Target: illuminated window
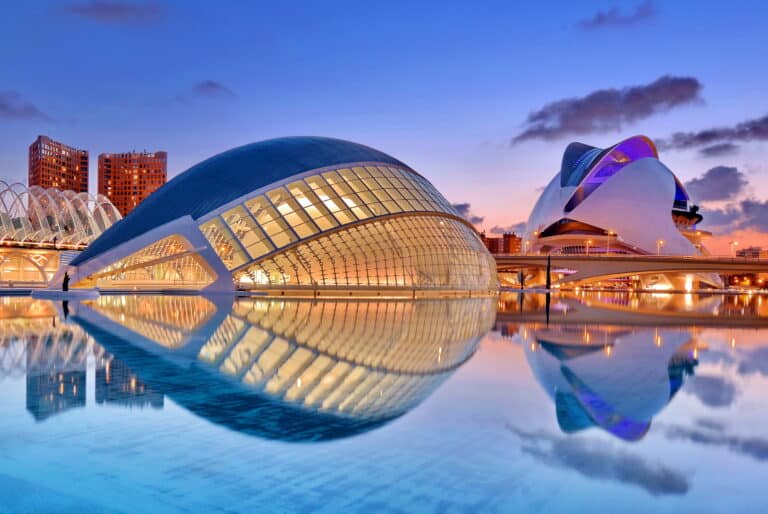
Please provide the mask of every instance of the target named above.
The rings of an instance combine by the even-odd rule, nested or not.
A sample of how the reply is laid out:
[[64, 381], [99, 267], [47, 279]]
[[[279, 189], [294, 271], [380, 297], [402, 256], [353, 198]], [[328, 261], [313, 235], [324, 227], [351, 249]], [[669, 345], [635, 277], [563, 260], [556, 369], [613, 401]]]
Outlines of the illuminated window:
[[257, 258], [273, 250], [274, 246], [264, 232], [243, 207], [239, 206], [224, 213], [222, 217], [229, 227], [234, 235], [236, 236], [251, 258]]
[[254, 216], [256, 220], [270, 238], [275, 246], [280, 248], [297, 240], [297, 236], [290, 228], [286, 222], [273, 206], [269, 202], [265, 197], [261, 196], [246, 202], [246, 205]]
[[221, 219], [217, 217], [202, 225], [201, 229], [204, 235], [229, 270], [244, 264], [248, 259], [239, 244]]

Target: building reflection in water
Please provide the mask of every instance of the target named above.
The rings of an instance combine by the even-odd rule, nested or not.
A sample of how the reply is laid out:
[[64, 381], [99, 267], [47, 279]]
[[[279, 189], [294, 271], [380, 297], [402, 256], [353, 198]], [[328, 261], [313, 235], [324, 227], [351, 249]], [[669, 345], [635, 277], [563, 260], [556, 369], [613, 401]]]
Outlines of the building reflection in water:
[[[127, 406], [142, 406], [163, 407], [163, 396], [146, 387], [125, 365], [106, 352], [78, 325], [63, 322], [62, 314], [52, 302], [25, 297], [5, 297], [0, 299], [0, 379], [7, 377], [26, 377], [26, 408], [36, 421], [44, 421], [53, 416], [86, 405], [86, 385], [88, 373], [95, 373], [96, 403], [111, 403]], [[88, 367], [89, 358], [93, 359], [94, 366]]]
[[439, 386], [450, 374], [472, 356], [482, 336], [491, 328], [495, 317], [495, 298], [400, 300], [304, 300], [187, 296], [105, 296], [76, 305], [71, 318], [88, 332], [108, 352], [136, 373], [136, 383], [165, 395], [183, 407], [215, 423], [258, 436], [288, 440], [321, 440], [342, 437], [372, 429], [409, 411]]
[[574, 433], [590, 427], [598, 427], [623, 440], [633, 441], [641, 439], [649, 430], [652, 420], [673, 398], [680, 389], [686, 375], [692, 375], [698, 362], [698, 352], [704, 348], [691, 331], [683, 330], [633, 327], [560, 325], [541, 326], [524, 324], [518, 329], [528, 363], [538, 382], [554, 402], [558, 425], [564, 433]]
[[516, 338], [522, 343], [526, 357], [536, 379], [554, 402], [558, 425], [563, 432], [570, 433], [596, 426], [624, 440], [639, 440], [646, 434], [654, 417], [674, 398], [687, 376], [694, 375], [700, 353], [708, 349], [698, 336], [703, 328], [768, 328], [768, 306], [759, 295], [637, 293], [636, 292], [583, 291], [555, 293], [548, 300], [544, 294], [502, 294], [499, 299], [496, 328], [504, 336]]
[[141, 381], [139, 377], [121, 361], [116, 359], [110, 354], [105, 354], [99, 361], [95, 371], [95, 399], [97, 404], [114, 404], [127, 407], [143, 407], [162, 408], [164, 404], [164, 398], [162, 394], [154, 390]]
[[59, 316], [51, 303], [30, 298], [6, 298], [0, 300], [0, 357], [2, 375], [26, 375], [26, 408], [36, 421], [43, 421], [52, 416], [71, 409], [85, 406], [86, 396], [86, 369], [90, 346], [89, 338], [80, 327], [63, 325], [59, 322]]

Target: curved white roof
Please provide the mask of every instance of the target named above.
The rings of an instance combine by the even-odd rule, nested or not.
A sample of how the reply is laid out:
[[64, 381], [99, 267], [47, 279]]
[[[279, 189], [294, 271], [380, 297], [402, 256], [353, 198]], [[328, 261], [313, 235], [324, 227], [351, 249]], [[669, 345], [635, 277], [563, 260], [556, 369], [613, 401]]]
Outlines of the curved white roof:
[[[540, 244], [542, 235], [552, 231], [558, 223], [576, 222], [588, 226], [603, 235], [615, 234], [619, 243], [637, 253], [663, 253], [681, 255], [695, 255], [697, 251], [693, 244], [680, 233], [671, 216], [672, 209], [687, 209], [689, 199], [679, 180], [658, 158], [657, 151], [651, 140], [643, 136], [635, 136], [603, 150], [578, 143], [570, 144], [564, 155], [562, 168], [547, 186], [531, 212], [527, 225], [525, 239], [533, 250]], [[661, 248], [657, 248], [658, 241], [663, 241]]]

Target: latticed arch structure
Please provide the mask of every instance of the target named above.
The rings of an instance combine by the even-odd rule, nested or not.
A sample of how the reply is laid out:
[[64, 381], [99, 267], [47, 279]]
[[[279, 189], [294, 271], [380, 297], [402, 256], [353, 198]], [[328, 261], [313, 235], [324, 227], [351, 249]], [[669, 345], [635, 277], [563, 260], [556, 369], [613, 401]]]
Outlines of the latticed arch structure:
[[72, 262], [73, 286], [106, 289], [160, 289], [173, 288], [201, 290], [321, 288], [345, 291], [367, 289], [453, 291], [487, 291], [496, 289], [495, 263], [472, 226], [463, 219], [433, 185], [407, 165], [377, 150], [347, 141], [316, 137], [293, 137], [265, 141], [230, 150], [206, 160], [174, 178], [135, 209], [118, 225], [108, 230]]
[[82, 192], [64, 191], [54, 188], [45, 189], [38, 186], [27, 187], [19, 183], [9, 184], [0, 180], [0, 244], [5, 246], [48, 247], [79, 249], [84, 247], [99, 236], [121, 218], [120, 214], [107, 198], [102, 195], [92, 195]]

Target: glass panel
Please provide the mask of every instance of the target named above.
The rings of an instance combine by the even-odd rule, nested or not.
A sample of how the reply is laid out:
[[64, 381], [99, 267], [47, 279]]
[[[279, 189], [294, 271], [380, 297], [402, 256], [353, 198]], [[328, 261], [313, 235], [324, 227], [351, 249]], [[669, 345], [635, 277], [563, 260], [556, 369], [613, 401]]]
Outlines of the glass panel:
[[357, 219], [354, 215], [345, 205], [335, 192], [320, 175], [314, 177], [310, 177], [305, 180], [323, 203], [342, 225], [356, 221]]
[[204, 235], [209, 242], [211, 246], [229, 270], [246, 263], [249, 260], [238, 243], [226, 227], [221, 219], [217, 217], [205, 223], [200, 227]]
[[238, 206], [224, 213], [223, 218], [229, 227], [245, 248], [251, 258], [256, 258], [266, 254], [274, 250], [274, 246], [266, 235], [242, 206]]
[[286, 222], [264, 196], [260, 196], [246, 202], [246, 206], [253, 214], [257, 222], [270, 238], [275, 246], [279, 248], [283, 247], [297, 240], [297, 236], [291, 230]]
[[199, 289], [211, 283], [215, 279], [201, 257], [191, 252], [192, 246], [183, 236], [174, 235], [162, 239], [118, 261], [90, 276], [85, 280], [94, 280], [98, 287], [106, 289], [134, 287], [139, 288], [156, 288], [160, 286], [167, 288], [176, 288]]
[[304, 210], [288, 191], [286, 188], [278, 188], [266, 194], [276, 207], [278, 211], [294, 230], [301, 240], [316, 234], [319, 230]]
[[346, 183], [342, 177], [335, 172], [329, 172], [323, 175], [332, 186], [334, 190], [339, 196], [346, 206], [351, 209], [356, 216], [360, 219], [367, 219], [373, 215], [369, 209], [365, 206], [359, 196], [355, 194], [350, 186]]
[[297, 181], [288, 185], [288, 189], [298, 203], [311, 218], [321, 231], [329, 230], [338, 226], [338, 223], [324, 204], [305, 182], [301, 181]]

